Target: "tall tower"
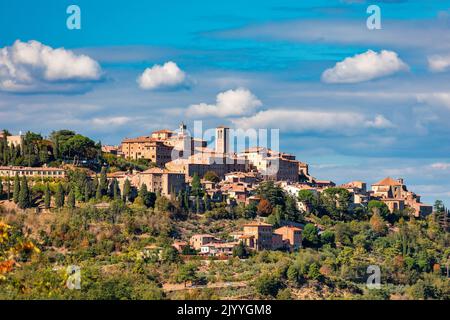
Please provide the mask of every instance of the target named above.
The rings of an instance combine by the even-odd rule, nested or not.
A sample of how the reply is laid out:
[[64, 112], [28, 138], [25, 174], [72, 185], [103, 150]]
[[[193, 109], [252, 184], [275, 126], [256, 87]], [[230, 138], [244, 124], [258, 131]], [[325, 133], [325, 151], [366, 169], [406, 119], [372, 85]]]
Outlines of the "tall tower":
[[215, 145], [215, 151], [218, 153], [225, 154], [229, 152], [229, 128], [224, 126], [220, 126], [216, 128]]
[[183, 123], [185, 122], [181, 122], [179, 126], [179, 132], [178, 132], [180, 136], [184, 136], [186, 131], [187, 126]]

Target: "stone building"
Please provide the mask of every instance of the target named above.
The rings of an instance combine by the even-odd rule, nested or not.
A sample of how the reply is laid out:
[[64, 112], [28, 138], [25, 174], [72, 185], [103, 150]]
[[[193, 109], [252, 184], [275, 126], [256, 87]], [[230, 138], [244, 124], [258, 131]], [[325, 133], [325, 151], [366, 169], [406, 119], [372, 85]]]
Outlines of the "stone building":
[[147, 187], [148, 191], [162, 194], [160, 195], [169, 196], [173, 193], [176, 194], [180, 191], [185, 189], [185, 175], [176, 172], [172, 172], [166, 169], [158, 168], [152, 168], [145, 171], [137, 173], [131, 176], [125, 176], [120, 178], [119, 184], [122, 188], [125, 179], [129, 179], [132, 186], [139, 188], [145, 183]]
[[432, 207], [433, 206], [421, 203], [421, 197], [413, 192], [408, 190], [402, 178], [395, 179], [388, 177], [372, 185], [372, 190], [371, 197], [380, 200], [386, 204], [391, 212], [408, 208], [412, 210], [414, 216], [418, 217], [421, 216], [425, 216], [432, 213]]
[[0, 177], [15, 177], [16, 173], [20, 177], [24, 176], [28, 177], [49, 178], [64, 178], [66, 174], [66, 170], [61, 168], [45, 167], [33, 167], [11, 166], [0, 166]]
[[24, 136], [21, 132], [19, 135], [5, 135], [7, 134], [3, 131], [0, 131], [0, 139], [4, 139], [6, 138], [8, 146], [9, 146], [13, 145], [14, 147], [21, 146], [21, 147], [23, 146], [23, 142]]
[[286, 181], [296, 182], [299, 181], [299, 174], [307, 171], [307, 167], [301, 165], [299, 161], [295, 160], [295, 156], [290, 154], [277, 152], [267, 148], [259, 147], [254, 147], [244, 150], [239, 156], [248, 160], [252, 166], [254, 166], [265, 180]]
[[171, 160], [171, 156], [173, 147], [166, 144], [162, 141], [156, 139], [150, 136], [141, 136], [141, 137], [125, 139], [122, 142], [121, 147], [121, 151], [124, 157], [128, 159], [138, 160], [139, 159], [145, 159], [149, 160], [153, 162], [158, 166], [165, 166], [163, 165]]
[[367, 191], [367, 185], [365, 182], [359, 181], [353, 181], [348, 183], [347, 183], [340, 186], [340, 188], [343, 188], [347, 190], [351, 193], [352, 197], [352, 202], [355, 204], [361, 204], [365, 205], [368, 203], [369, 199], [369, 195]]
[[143, 136], [135, 138], [127, 138], [122, 141], [120, 153], [123, 157], [136, 160], [139, 159], [147, 159], [157, 164], [157, 166], [163, 167], [168, 162], [181, 158], [186, 158], [193, 154], [196, 147], [206, 147], [206, 142], [202, 140], [191, 137], [186, 130], [186, 126], [182, 123], [179, 128], [178, 132], [166, 129], [155, 131], [149, 136]]
[[282, 236], [282, 239], [284, 242], [285, 247], [289, 247], [292, 250], [296, 250], [300, 248], [302, 243], [302, 229], [294, 226], [284, 226], [274, 230], [274, 234], [278, 234]]
[[243, 225], [243, 236], [242, 240], [248, 247], [257, 251], [264, 250], [272, 250], [272, 225], [267, 223], [259, 222], [254, 222]]

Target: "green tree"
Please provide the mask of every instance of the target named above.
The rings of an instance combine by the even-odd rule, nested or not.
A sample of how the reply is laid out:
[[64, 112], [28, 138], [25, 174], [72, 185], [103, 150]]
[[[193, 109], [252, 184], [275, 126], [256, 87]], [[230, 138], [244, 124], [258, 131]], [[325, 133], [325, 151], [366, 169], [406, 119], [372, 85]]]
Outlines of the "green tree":
[[332, 231], [328, 230], [326, 230], [320, 235], [320, 239], [322, 244], [327, 244], [333, 246], [335, 245], [335, 235]]
[[84, 202], [88, 202], [90, 199], [90, 194], [91, 194], [89, 185], [87, 182], [84, 187], [84, 198], [83, 196]]
[[345, 219], [348, 215], [351, 202], [351, 194], [348, 190], [341, 188], [334, 187], [332, 188], [328, 188], [323, 191], [320, 198], [323, 206], [326, 211], [330, 216], [336, 220], [341, 220]]
[[195, 196], [202, 196], [203, 194], [203, 192], [200, 178], [197, 173], [194, 173], [191, 184], [191, 194]]
[[384, 219], [386, 219], [388, 216], [390, 212], [388, 207], [384, 202], [376, 200], [370, 200], [368, 204], [368, 211], [372, 214], [377, 213]]
[[44, 190], [44, 205], [46, 209], [49, 209], [51, 205], [51, 194], [49, 184], [47, 183]]
[[109, 191], [109, 195], [111, 198], [116, 200], [120, 198], [120, 191], [118, 182], [116, 178], [115, 178], [111, 181]]
[[102, 167], [100, 175], [99, 188], [100, 186], [101, 195], [103, 196], [107, 194], [108, 186], [107, 173], [107, 169], [106, 167]]
[[118, 200], [113, 200], [110, 205], [109, 212], [111, 218], [111, 222], [114, 224], [118, 222], [119, 218], [123, 213], [127, 211], [127, 207], [126, 206], [121, 199], [116, 199]]
[[289, 281], [293, 282], [294, 284], [298, 284], [300, 279], [300, 273], [298, 267], [295, 265], [290, 265], [288, 269], [286, 274]]
[[75, 196], [73, 189], [70, 189], [69, 194], [68, 192], [67, 203], [68, 208], [72, 208], [71, 209], [75, 208], [76, 201]]
[[18, 205], [22, 210], [31, 206], [30, 192], [26, 176], [23, 176], [21, 180], [20, 187], [20, 189], [18, 201]]
[[253, 283], [253, 284], [255, 288], [258, 293], [264, 296], [269, 296], [276, 297], [276, 296], [283, 285], [280, 279], [271, 274], [264, 274], [256, 279]]
[[196, 264], [189, 262], [190, 263], [183, 264], [179, 269], [177, 275], [177, 279], [179, 282], [183, 282], [185, 287], [188, 281], [194, 282], [197, 278], [197, 275], [196, 275], [198, 268]]
[[9, 180], [7, 180], [7, 191], [6, 189], [7, 196], [7, 200], [10, 201], [11, 191], [11, 185]]
[[158, 212], [167, 212], [172, 211], [173, 207], [171, 202], [167, 197], [160, 195], [161, 194], [156, 195], [156, 200], [153, 199], [154, 193], [149, 193], [149, 195], [152, 195], [151, 203], [150, 205], [154, 204], [153, 205]]
[[351, 227], [349, 223], [338, 223], [335, 227], [335, 232], [336, 242], [337, 242], [344, 245], [351, 246], [352, 244], [352, 240], [355, 233], [353, 229]]
[[144, 182], [141, 186], [141, 187], [138, 194], [141, 199], [142, 199], [143, 203], [146, 207], [154, 207], [155, 205], [156, 198], [157, 198], [155, 193], [151, 192], [149, 192], [145, 183]]
[[161, 260], [166, 263], [175, 263], [180, 261], [180, 258], [178, 252], [175, 248], [171, 246], [166, 246], [161, 252]]
[[300, 190], [297, 196], [298, 200], [306, 205], [307, 210], [313, 211], [313, 212], [318, 210], [318, 198], [314, 192], [310, 190]]
[[198, 214], [202, 211], [201, 208], [200, 196], [197, 195], [196, 198], [196, 213]]
[[321, 281], [323, 279], [323, 275], [320, 272], [320, 268], [318, 264], [317, 263], [313, 263], [309, 266], [308, 273], [308, 278], [313, 280], [317, 280]]
[[15, 204], [16, 202], [16, 205], [19, 201], [20, 185], [20, 181], [18, 173], [17, 172], [14, 179], [14, 183], [13, 200]]
[[216, 183], [220, 181], [220, 177], [213, 171], [208, 171], [204, 174], [203, 178], [208, 181], [210, 181]]
[[305, 225], [303, 232], [303, 242], [304, 246], [311, 247], [317, 247], [319, 244], [318, 228], [313, 224], [309, 223]]
[[183, 246], [181, 254], [182, 253], [184, 255], [196, 255], [196, 250], [192, 248], [188, 243], [186, 246]]
[[58, 183], [57, 186], [55, 196], [55, 206], [58, 208], [62, 208], [64, 205], [65, 199], [65, 195], [63, 187], [61, 183]]
[[96, 192], [95, 196], [96, 200], [101, 200], [103, 195], [102, 190], [101, 184], [99, 182], [97, 185]]
[[184, 198], [183, 203], [185, 211], [188, 212], [190, 207], [189, 195], [188, 192], [184, 192]]
[[232, 253], [234, 257], [238, 257], [242, 259], [248, 257], [248, 253], [249, 254], [247, 249], [243, 242], [241, 240], [238, 245], [233, 248], [233, 252]]
[[124, 183], [123, 190], [123, 198], [124, 202], [126, 202], [130, 201], [131, 191], [131, 184], [129, 180], [127, 178]]
[[277, 205], [281, 205], [284, 209], [285, 207], [285, 194], [281, 188], [272, 181], [266, 181], [261, 183], [260, 183], [256, 189], [256, 194], [262, 198], [262, 199], [266, 199], [270, 204], [273, 208]]
[[209, 195], [206, 193], [205, 192], [203, 199], [203, 206], [205, 211], [207, 211], [211, 210], [211, 205]]

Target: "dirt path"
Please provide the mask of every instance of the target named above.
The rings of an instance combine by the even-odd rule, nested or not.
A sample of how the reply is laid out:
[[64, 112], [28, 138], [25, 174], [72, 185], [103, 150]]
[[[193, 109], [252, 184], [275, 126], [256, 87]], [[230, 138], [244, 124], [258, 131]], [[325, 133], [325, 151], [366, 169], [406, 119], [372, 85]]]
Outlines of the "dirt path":
[[237, 288], [244, 287], [248, 286], [246, 281], [241, 281], [239, 282], [222, 282], [210, 283], [206, 285], [192, 285], [194, 286], [187, 285], [185, 288], [184, 284], [179, 284], [165, 283], [163, 286], [163, 290], [167, 292], [186, 290], [193, 289], [214, 288], [231, 288], [229, 287]]

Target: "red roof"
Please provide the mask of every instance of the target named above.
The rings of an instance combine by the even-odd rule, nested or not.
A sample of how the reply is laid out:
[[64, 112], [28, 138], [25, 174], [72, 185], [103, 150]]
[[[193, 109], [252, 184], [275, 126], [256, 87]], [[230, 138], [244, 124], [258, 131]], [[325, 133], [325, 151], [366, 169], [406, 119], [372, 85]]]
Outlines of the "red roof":
[[400, 186], [403, 184], [399, 182], [400, 181], [394, 179], [390, 177], [387, 177], [372, 185], [375, 186]]

